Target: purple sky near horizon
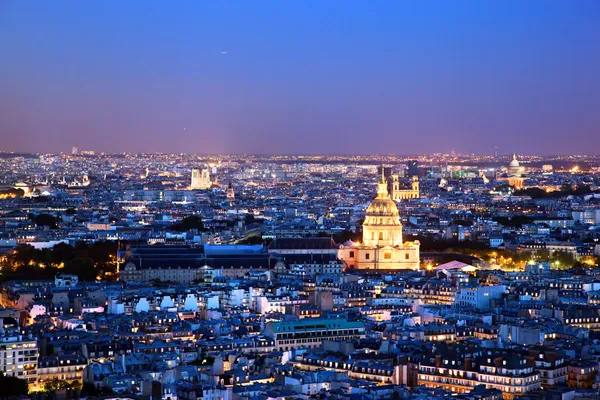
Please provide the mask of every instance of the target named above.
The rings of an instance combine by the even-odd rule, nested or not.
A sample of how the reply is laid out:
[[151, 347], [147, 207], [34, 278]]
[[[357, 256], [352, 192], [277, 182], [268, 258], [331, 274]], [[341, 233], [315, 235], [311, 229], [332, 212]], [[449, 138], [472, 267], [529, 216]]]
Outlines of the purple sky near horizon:
[[596, 0], [494, 1], [299, 1], [179, 2], [65, 1], [60, 3], [2, 0], [0, 8], [0, 151], [39, 152], [69, 152], [72, 146], [103, 152], [160, 152], [286, 154], [410, 154], [457, 151], [493, 154], [497, 145], [499, 154], [600, 154], [600, 2]]

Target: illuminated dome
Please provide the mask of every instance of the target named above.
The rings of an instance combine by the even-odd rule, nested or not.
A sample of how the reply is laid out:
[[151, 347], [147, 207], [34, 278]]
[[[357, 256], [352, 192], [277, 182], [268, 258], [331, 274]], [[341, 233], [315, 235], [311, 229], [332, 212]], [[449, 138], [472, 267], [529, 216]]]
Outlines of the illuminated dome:
[[513, 154], [513, 158], [510, 163], [509, 166], [513, 168], [517, 168], [520, 167], [520, 164], [516, 157], [516, 154]]
[[402, 227], [398, 209], [396, 205], [390, 198], [387, 188], [387, 184], [383, 176], [382, 179], [378, 184], [377, 196], [367, 208], [365, 218], [363, 225], [363, 241], [365, 245], [378, 247], [385, 246], [398, 246], [402, 245]]
[[396, 205], [389, 196], [387, 189], [387, 184], [381, 181], [378, 185], [377, 197], [371, 202], [366, 211], [365, 224], [380, 225], [399, 225], [400, 221], [399, 212]]

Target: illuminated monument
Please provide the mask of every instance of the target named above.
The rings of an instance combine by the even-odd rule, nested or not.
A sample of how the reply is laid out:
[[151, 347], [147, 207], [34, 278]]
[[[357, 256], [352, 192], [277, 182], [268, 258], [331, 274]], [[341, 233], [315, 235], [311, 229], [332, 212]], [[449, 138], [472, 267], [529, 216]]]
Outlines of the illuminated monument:
[[382, 178], [378, 185], [377, 196], [368, 207], [363, 225], [363, 244], [348, 242], [341, 246], [338, 253], [339, 258], [343, 260], [346, 268], [358, 270], [418, 270], [420, 261], [419, 256], [419, 241], [403, 243], [402, 234], [402, 226], [398, 210], [396, 205], [389, 195], [385, 178], [382, 174]]
[[190, 190], [200, 190], [209, 189], [212, 184], [210, 177], [210, 172], [208, 168], [201, 170], [196, 169], [192, 169], [191, 176], [191, 181]]
[[516, 154], [514, 154], [512, 159], [506, 169], [506, 173], [499, 176], [497, 178], [498, 181], [506, 181], [508, 185], [513, 187], [518, 190], [523, 188], [524, 184], [525, 176], [523, 175], [525, 170], [524, 167], [522, 167], [517, 159]]

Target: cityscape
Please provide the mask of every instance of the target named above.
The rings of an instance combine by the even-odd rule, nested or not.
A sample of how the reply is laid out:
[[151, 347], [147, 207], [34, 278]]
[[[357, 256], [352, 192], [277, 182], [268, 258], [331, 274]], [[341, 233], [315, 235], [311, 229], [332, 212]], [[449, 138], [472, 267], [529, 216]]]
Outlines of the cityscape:
[[53, 393], [58, 396], [185, 398], [349, 398], [353, 396], [396, 398], [506, 398], [560, 395], [595, 396], [600, 384], [598, 334], [600, 323], [600, 158], [591, 156], [545, 157], [510, 155], [480, 157], [453, 153], [410, 158], [389, 156], [356, 157], [298, 156], [202, 156], [179, 154], [99, 154], [74, 147], [69, 154], [1, 154], [1, 314], [3, 330], [0, 363], [5, 376], [24, 380], [30, 393]]
[[0, 10], [0, 148], [0, 400], [577, 400], [600, 399], [600, 78], [600, 4], [597, 0], [528, 2], [338, 2], [307, 1], [171, 2], [65, 1], [62, 5], [6, 1]]

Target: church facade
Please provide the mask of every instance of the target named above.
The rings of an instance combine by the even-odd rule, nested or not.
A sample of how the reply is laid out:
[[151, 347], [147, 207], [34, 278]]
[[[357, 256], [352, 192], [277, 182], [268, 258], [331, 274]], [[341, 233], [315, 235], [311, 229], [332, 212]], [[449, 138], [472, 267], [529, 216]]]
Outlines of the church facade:
[[392, 189], [391, 196], [392, 200], [397, 201], [408, 199], [416, 199], [420, 197], [419, 181], [417, 176], [414, 176], [411, 178], [410, 189], [402, 188], [399, 181], [398, 175], [392, 175]]
[[420, 263], [419, 249], [420, 245], [418, 241], [412, 242], [403, 242], [402, 233], [402, 226], [398, 209], [388, 192], [386, 180], [383, 176], [378, 185], [377, 196], [368, 207], [363, 225], [363, 243], [348, 242], [340, 246], [338, 257], [344, 262], [345, 268], [357, 270], [418, 270]]

